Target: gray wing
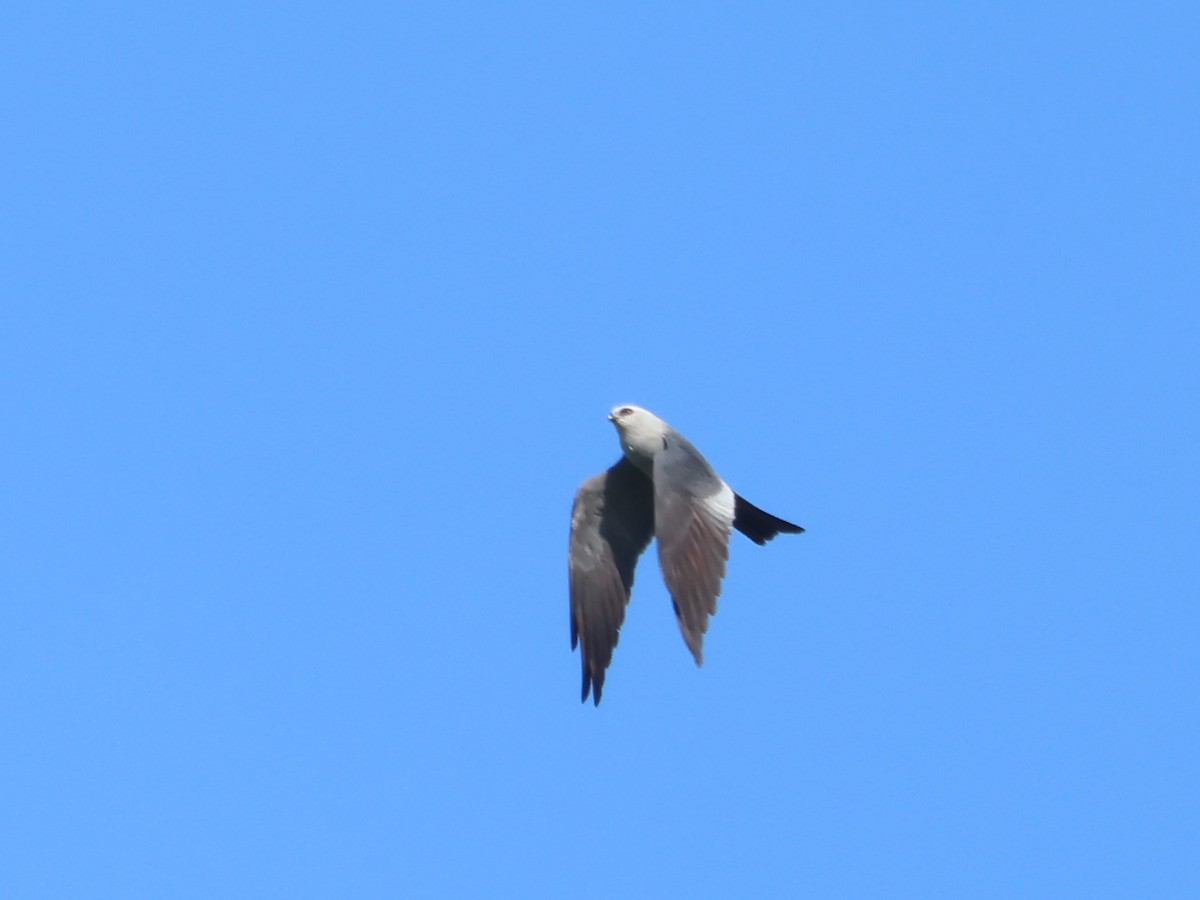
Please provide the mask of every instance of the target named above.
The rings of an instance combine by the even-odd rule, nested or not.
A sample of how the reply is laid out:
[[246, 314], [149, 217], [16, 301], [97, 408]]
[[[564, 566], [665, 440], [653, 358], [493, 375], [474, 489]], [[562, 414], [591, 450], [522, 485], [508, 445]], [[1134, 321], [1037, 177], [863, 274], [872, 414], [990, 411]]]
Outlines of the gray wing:
[[572, 649], [580, 646], [582, 669], [582, 700], [586, 701], [590, 689], [596, 706], [600, 701], [606, 670], [610, 663], [630, 595], [637, 560], [654, 533], [654, 508], [653, 489], [650, 479], [623, 457], [606, 471], [583, 482], [576, 493], [572, 514], [569, 553], [569, 582]]
[[702, 643], [710, 615], [714, 614], [728, 555], [728, 543], [735, 514], [735, 496], [702, 456], [685, 438], [672, 430], [663, 435], [663, 448], [655, 455], [653, 469], [655, 519], [659, 561], [683, 636], [698, 665], [702, 665]]

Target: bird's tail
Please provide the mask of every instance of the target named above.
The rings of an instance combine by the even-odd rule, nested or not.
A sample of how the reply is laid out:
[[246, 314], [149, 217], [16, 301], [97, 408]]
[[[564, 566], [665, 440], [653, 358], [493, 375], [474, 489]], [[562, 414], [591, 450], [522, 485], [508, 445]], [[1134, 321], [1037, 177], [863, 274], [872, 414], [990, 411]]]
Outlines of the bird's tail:
[[803, 528], [776, 517], [754, 506], [739, 495], [735, 494], [735, 510], [733, 526], [757, 544], [762, 545], [781, 533], [803, 533]]

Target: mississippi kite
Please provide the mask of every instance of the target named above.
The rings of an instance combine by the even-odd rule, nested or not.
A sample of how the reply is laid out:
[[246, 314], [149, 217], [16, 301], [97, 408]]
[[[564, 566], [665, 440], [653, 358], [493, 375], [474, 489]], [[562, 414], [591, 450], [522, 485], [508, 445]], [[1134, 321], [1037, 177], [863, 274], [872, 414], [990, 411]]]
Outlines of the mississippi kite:
[[608, 417], [617, 429], [624, 455], [606, 471], [584, 481], [576, 493], [572, 514], [569, 553], [569, 582], [572, 648], [581, 647], [583, 701], [591, 694], [597, 706], [633, 585], [635, 564], [653, 536], [657, 536], [658, 557], [682, 635], [698, 666], [702, 664], [702, 644], [709, 616], [714, 614], [728, 555], [728, 539], [734, 527], [760, 546], [781, 533], [801, 533], [804, 529], [762, 511], [732, 491], [688, 440], [649, 411], [627, 404], [614, 408]]

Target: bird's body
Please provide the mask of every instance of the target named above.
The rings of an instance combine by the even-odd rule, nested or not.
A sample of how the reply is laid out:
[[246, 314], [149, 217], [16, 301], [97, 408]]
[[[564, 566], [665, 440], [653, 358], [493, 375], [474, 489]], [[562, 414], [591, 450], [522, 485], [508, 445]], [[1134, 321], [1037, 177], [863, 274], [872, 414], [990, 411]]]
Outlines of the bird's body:
[[585, 481], [577, 491], [572, 516], [569, 567], [572, 648], [580, 644], [583, 670], [582, 700], [591, 693], [597, 705], [632, 587], [634, 566], [653, 535], [657, 537], [659, 561], [684, 638], [698, 665], [702, 663], [702, 642], [724, 578], [730, 532], [735, 528], [760, 545], [781, 533], [800, 533], [804, 529], [766, 513], [739, 497], [718, 475], [690, 442], [653, 413], [636, 406], [618, 406], [608, 416], [617, 429], [624, 456], [608, 470]]

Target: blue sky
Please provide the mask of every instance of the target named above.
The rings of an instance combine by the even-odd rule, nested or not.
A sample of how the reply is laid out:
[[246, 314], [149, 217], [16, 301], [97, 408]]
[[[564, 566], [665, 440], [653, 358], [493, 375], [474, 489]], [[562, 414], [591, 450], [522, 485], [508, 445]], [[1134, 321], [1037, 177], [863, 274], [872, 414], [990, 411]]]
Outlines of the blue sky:
[[[0, 576], [1, 892], [5, 897], [738, 896], [1188, 896], [1200, 893], [1199, 310], [1200, 19], [1193, 4], [354, 4], [17, 5], [1, 28], [4, 302], [0, 307], [4, 505]], [[645, 557], [600, 709], [579, 704], [578, 657], [569, 652], [565, 555], [573, 490], [618, 457], [607, 409], [627, 401], [650, 407], [688, 435], [741, 494], [809, 530], [760, 549], [735, 535], [726, 587], [698, 671], [682, 644], [652, 551]]]

